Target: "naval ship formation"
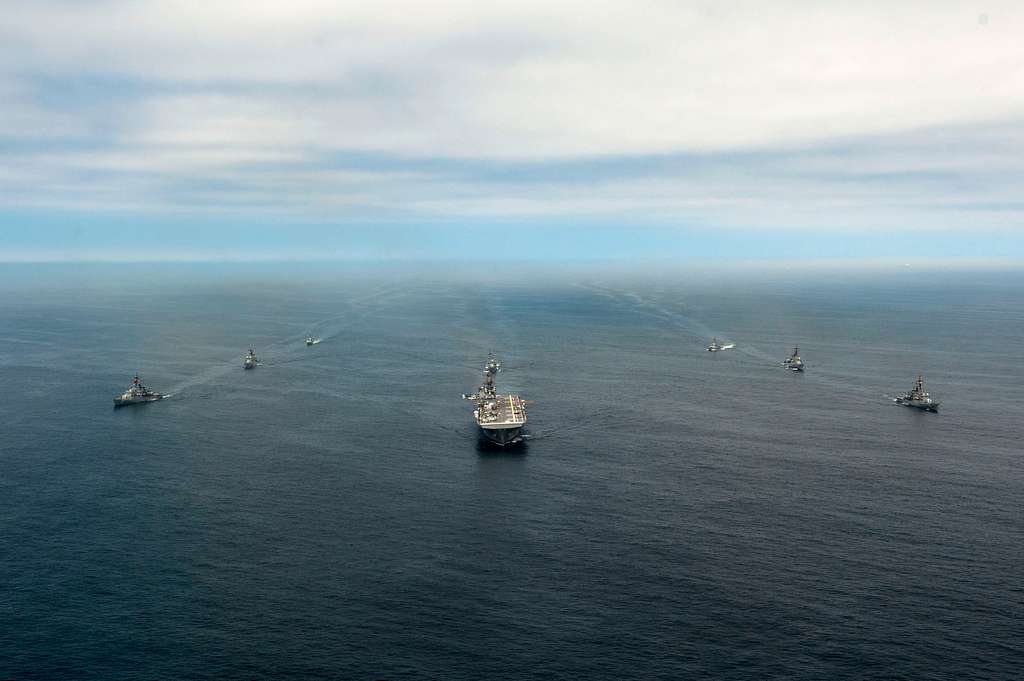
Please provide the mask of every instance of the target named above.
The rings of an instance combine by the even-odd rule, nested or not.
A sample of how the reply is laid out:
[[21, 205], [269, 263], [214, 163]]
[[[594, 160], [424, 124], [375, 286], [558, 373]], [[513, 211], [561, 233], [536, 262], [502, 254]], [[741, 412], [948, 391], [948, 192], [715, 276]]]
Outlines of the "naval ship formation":
[[[484, 369], [484, 382], [474, 394], [462, 394], [463, 399], [473, 401], [475, 405], [473, 415], [481, 434], [491, 442], [503, 446], [519, 443], [523, 438], [523, 430], [527, 420], [526, 403], [519, 395], [498, 393], [495, 384], [495, 377], [502, 368], [493, 353], [489, 353]], [[892, 398], [895, 403], [931, 412], [938, 412], [940, 402], [933, 399], [924, 387], [922, 378], [919, 374], [913, 388], [905, 394]], [[127, 390], [113, 400], [114, 406], [118, 407], [157, 401], [169, 396], [150, 390], [143, 385], [137, 373]], [[801, 373], [805, 368], [798, 347], [794, 347], [792, 354], [782, 363], [784, 367]], [[253, 369], [262, 364], [251, 347], [242, 363], [245, 369]], [[711, 352], [717, 352], [735, 347], [735, 343], [723, 343], [716, 337], [706, 349]], [[320, 339], [310, 335], [304, 340], [307, 346], [319, 344]]]
[[504, 446], [520, 442], [522, 430], [527, 420], [525, 403], [519, 395], [498, 395], [494, 382], [494, 377], [500, 370], [500, 364], [490, 352], [484, 371], [484, 382], [475, 394], [463, 394], [463, 399], [470, 400], [476, 403], [473, 415], [482, 435], [495, 444]]

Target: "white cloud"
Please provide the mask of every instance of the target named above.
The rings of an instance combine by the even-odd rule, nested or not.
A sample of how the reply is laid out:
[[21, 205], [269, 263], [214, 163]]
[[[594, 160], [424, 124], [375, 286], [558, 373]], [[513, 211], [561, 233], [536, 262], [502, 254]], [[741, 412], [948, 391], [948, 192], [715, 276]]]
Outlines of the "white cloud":
[[[236, 95], [184, 95], [154, 104], [177, 108], [196, 137], [244, 136], [255, 144], [271, 139], [286, 143], [320, 140], [333, 147], [448, 156], [544, 157], [585, 154], [640, 153], [771, 145], [1024, 115], [1024, 9], [1020, 3], [987, 4], [988, 23], [963, 3], [818, 3], [522, 2], [171, 2], [29, 3], [6, 15], [7, 33], [18, 36], [3, 53], [9, 70], [118, 75], [156, 84], [244, 84], [254, 89]], [[169, 116], [152, 116], [145, 134], [159, 137], [180, 134]], [[282, 91], [274, 85], [307, 86], [309, 91]]]
[[[3, 205], [218, 210], [247, 206], [305, 217], [377, 215], [382, 211], [438, 216], [632, 215], [644, 220], [775, 226], [818, 226], [839, 208], [842, 221], [876, 226], [901, 221], [956, 227], [969, 221], [957, 212], [987, 202], [1012, 208], [976, 218], [1001, 227], [1013, 225], [1024, 147], [1024, 4], [992, 1], [984, 7], [987, 23], [963, 3], [670, 2], [666, 1], [375, 2], [107, 1], [97, 2], [22, 2], [6, 11], [0, 35], [0, 139], [15, 143], [0, 174], [0, 201]], [[566, 166], [568, 176], [497, 182], [457, 166], [407, 171], [399, 161], [438, 158], [501, 164], [696, 153], [694, 171], [685, 162], [632, 176], [607, 173], [585, 183], [586, 166]], [[360, 168], [356, 161], [332, 167], [332, 155], [355, 153], [391, 158], [387, 169]], [[748, 161], [731, 155], [748, 152], [768, 154]]]

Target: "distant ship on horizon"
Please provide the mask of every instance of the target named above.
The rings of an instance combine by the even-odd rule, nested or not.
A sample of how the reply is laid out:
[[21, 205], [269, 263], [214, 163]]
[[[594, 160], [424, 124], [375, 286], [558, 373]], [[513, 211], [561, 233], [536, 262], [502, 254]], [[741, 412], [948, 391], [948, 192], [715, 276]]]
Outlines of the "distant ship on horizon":
[[493, 378], [500, 370], [500, 364], [490, 352], [485, 367], [484, 382], [475, 394], [463, 394], [463, 399], [474, 401], [476, 405], [473, 414], [480, 431], [490, 442], [502, 446], [518, 443], [522, 440], [522, 430], [527, 420], [525, 403], [519, 395], [501, 395], [497, 393]]

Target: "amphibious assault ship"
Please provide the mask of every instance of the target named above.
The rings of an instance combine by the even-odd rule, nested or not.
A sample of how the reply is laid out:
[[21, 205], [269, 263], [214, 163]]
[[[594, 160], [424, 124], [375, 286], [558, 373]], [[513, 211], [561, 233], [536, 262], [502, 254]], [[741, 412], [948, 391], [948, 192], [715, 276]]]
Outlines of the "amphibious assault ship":
[[783, 363], [785, 367], [791, 370], [801, 372], [804, 370], [804, 364], [799, 354], [798, 347], [795, 347], [791, 356], [784, 361]]
[[157, 401], [163, 398], [162, 394], [150, 390], [142, 384], [137, 373], [133, 378], [130, 387], [118, 397], [113, 398], [114, 406], [118, 407]]
[[903, 395], [893, 398], [895, 402], [904, 406], [912, 407], [931, 412], [937, 412], [940, 402], [932, 399], [927, 391], [924, 390], [922, 377], [919, 373], [913, 389]]
[[463, 399], [474, 401], [476, 405], [473, 414], [481, 433], [490, 441], [502, 447], [522, 441], [521, 432], [527, 420], [525, 403], [519, 395], [499, 395], [494, 384], [494, 377], [500, 370], [500, 365], [491, 352], [485, 367], [484, 382], [475, 394], [463, 394]]
[[247, 370], [256, 368], [260, 363], [252, 348], [250, 348], [244, 360], [243, 367]]

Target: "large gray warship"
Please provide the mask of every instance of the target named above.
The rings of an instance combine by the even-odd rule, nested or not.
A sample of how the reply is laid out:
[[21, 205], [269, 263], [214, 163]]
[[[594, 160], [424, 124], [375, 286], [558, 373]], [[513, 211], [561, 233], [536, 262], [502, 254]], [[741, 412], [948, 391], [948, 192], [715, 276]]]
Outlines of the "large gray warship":
[[903, 395], [894, 398], [895, 402], [904, 406], [912, 407], [931, 412], [937, 412], [941, 402], [932, 399], [927, 391], [924, 390], [922, 377], [919, 373], [913, 389]]
[[501, 446], [510, 445], [521, 441], [522, 436], [521, 432], [527, 420], [525, 403], [519, 395], [501, 395], [497, 393], [493, 378], [500, 370], [500, 365], [491, 352], [485, 367], [484, 382], [475, 394], [464, 394], [462, 398], [476, 402], [473, 414], [481, 433], [490, 441]]
[[804, 370], [804, 364], [800, 356], [798, 347], [795, 347], [791, 356], [784, 361], [782, 365], [791, 370], [801, 372]]
[[133, 378], [131, 384], [127, 390], [118, 397], [113, 398], [114, 406], [118, 407], [157, 401], [163, 398], [162, 394], [150, 390], [142, 384], [137, 373]]
[[250, 348], [244, 360], [243, 367], [247, 370], [256, 368], [260, 363], [253, 349]]

